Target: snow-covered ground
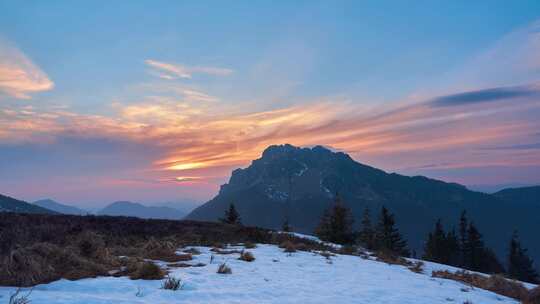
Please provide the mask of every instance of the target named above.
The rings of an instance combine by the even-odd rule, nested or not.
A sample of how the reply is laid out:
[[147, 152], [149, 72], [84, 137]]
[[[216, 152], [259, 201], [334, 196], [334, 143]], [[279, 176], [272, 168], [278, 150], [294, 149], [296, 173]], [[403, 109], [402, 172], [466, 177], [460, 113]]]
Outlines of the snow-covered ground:
[[[427, 263], [425, 274], [414, 273], [402, 266], [391, 265], [354, 256], [336, 255], [328, 259], [315, 253], [299, 252], [288, 254], [276, 246], [270, 245], [258, 245], [256, 249], [249, 249], [257, 259], [252, 262], [238, 261], [238, 254], [226, 255], [214, 255], [213, 264], [209, 263], [213, 253], [207, 247], [196, 247], [203, 253], [194, 257], [193, 264], [204, 263], [205, 267], [172, 268], [169, 275], [183, 279], [184, 285], [182, 290], [174, 291], [160, 289], [162, 281], [131, 280], [127, 278], [118, 278], [106, 277], [73, 281], [62, 280], [51, 283], [36, 286], [30, 297], [31, 303], [42, 304], [78, 303], [93, 304], [126, 304], [149, 303], [153, 304], [188, 303], [345, 303], [416, 303], [463, 303], [467, 300], [476, 304], [503, 303], [519, 303], [514, 300], [477, 288], [471, 288], [458, 282], [430, 277], [431, 269], [442, 269], [443, 265]], [[7, 303], [9, 296], [15, 289], [0, 286], [0, 303]], [[216, 271], [220, 263], [225, 261], [232, 269], [232, 274], [217, 274]]]

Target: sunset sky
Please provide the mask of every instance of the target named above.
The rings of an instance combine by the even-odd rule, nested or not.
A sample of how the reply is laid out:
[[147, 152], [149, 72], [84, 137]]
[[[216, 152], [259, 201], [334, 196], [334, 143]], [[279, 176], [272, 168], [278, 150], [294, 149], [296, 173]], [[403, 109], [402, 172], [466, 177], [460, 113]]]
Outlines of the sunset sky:
[[356, 160], [388, 171], [411, 175], [421, 175], [469, 185], [540, 184], [540, 1], [427, 1], [423, 2], [395, 1], [384, 3], [377, 1], [219, 1], [203, 3], [183, 1], [0, 1], [0, 193], [31, 201], [46, 198], [87, 207], [100, 206], [119, 199], [148, 203], [189, 200], [204, 201], [214, 196], [234, 168], [248, 166], [268, 145], [288, 143], [299, 146], [324, 145], [350, 154]]

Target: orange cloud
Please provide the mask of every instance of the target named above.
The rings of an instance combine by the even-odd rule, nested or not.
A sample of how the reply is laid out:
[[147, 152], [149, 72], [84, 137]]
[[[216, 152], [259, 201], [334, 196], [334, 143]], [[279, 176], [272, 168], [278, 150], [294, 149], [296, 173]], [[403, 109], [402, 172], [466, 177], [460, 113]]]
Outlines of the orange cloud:
[[9, 96], [20, 99], [27, 99], [31, 98], [30, 94], [42, 91], [46, 91], [52, 89], [54, 86], [53, 82], [48, 78], [46, 74], [21, 52], [13, 47], [7, 45], [7, 43], [0, 41], [0, 94], [3, 93]]
[[[516, 103], [495, 103], [448, 107], [433, 107], [428, 103], [420, 103], [374, 111], [364, 110], [348, 103], [324, 101], [264, 111], [242, 112], [235, 106], [223, 104], [217, 105], [154, 97], [141, 102], [125, 105], [115, 104], [113, 114], [109, 116], [80, 114], [64, 110], [39, 110], [28, 107], [17, 107], [0, 111], [0, 140], [16, 142], [41, 140], [51, 142], [64, 133], [72, 136], [113, 138], [158, 148], [159, 153], [151, 163], [140, 164], [147, 174], [159, 181], [190, 183], [216, 180], [216, 176], [227, 175], [231, 168], [246, 165], [251, 160], [259, 157], [261, 152], [269, 145], [283, 143], [305, 146], [320, 144], [328, 145], [353, 154], [360, 160], [388, 168], [420, 167], [426, 163], [437, 162], [470, 164], [512, 162], [495, 151], [484, 151], [484, 155], [478, 156], [476, 151], [483, 146], [523, 139], [540, 125], [539, 121], [523, 119], [524, 113], [540, 113], [540, 103], [534, 99]], [[515, 163], [540, 164], [540, 160], [534, 151], [521, 151]]]

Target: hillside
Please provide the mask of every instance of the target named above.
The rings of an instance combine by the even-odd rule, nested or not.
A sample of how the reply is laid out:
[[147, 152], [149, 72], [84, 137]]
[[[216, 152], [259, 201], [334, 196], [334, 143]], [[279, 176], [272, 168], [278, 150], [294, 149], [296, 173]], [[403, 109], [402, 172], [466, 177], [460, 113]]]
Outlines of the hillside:
[[33, 204], [38, 206], [44, 208], [63, 214], [80, 215], [84, 215], [89, 214], [89, 212], [75, 207], [59, 203], [53, 200], [49, 199], [42, 199], [44, 200], [39, 200], [34, 202]]
[[254, 160], [248, 168], [234, 170], [228, 183], [222, 186], [217, 196], [188, 215], [187, 219], [206, 220], [216, 220], [222, 216], [229, 203], [234, 202], [245, 224], [278, 229], [287, 216], [296, 232], [312, 233], [323, 211], [333, 200], [335, 194], [339, 193], [345, 203], [352, 211], [358, 225], [364, 208], [370, 208], [374, 219], [383, 204], [396, 214], [398, 226], [408, 240], [412, 249], [421, 252], [426, 237], [439, 217], [448, 228], [456, 227], [461, 210], [467, 210], [470, 219], [474, 221], [484, 235], [488, 245], [494, 248], [500, 257], [504, 257], [507, 249], [507, 243], [514, 229], [519, 229], [522, 240], [535, 260], [540, 261], [540, 244], [535, 233], [540, 227], [537, 213], [532, 213], [530, 207], [526, 205], [517, 206], [511, 202], [492, 195], [471, 191], [461, 185], [449, 183], [420, 176], [410, 177], [384, 171], [356, 162], [346, 154], [333, 152], [323, 147], [300, 148], [289, 145], [267, 147], [260, 159]]
[[540, 211], [540, 186], [529, 186], [531, 187], [511, 188], [502, 190], [493, 194], [502, 200], [506, 201], [515, 205], [516, 206], [523, 206], [535, 208]]
[[19, 200], [6, 196], [0, 194], [0, 212], [5, 212], [26, 213], [49, 214], [54, 214], [57, 212], [38, 206]]
[[[181, 289], [176, 291], [162, 289], [162, 280], [132, 280], [126, 277], [104, 277], [74, 281], [62, 280], [43, 285], [33, 291], [29, 299], [36, 303], [82, 303], [93, 304], [116, 303], [249, 303], [319, 303], [323, 304], [332, 303], [424, 303], [429, 304], [442, 303], [520, 303], [516, 300], [478, 288], [473, 288], [465, 284], [450, 280], [431, 277], [431, 271], [445, 269], [456, 270], [440, 264], [426, 263], [420, 273], [413, 272], [401, 265], [391, 265], [368, 258], [336, 254], [326, 257], [316, 252], [299, 251], [292, 253], [286, 253], [275, 245], [258, 244], [256, 248], [248, 249], [255, 257], [254, 262], [249, 262], [238, 260], [239, 253], [227, 254], [217, 254], [208, 247], [195, 247], [200, 253], [182, 267], [162, 262], [157, 262], [161, 267], [167, 269], [170, 277], [181, 278]], [[232, 270], [232, 274], [219, 274], [215, 272], [221, 263], [226, 263]], [[8, 297], [13, 288], [0, 288], [0, 296]], [[229, 250], [243, 250], [243, 246], [230, 246]], [[189, 267], [198, 263], [199, 267]]]
[[129, 216], [150, 219], [171, 219], [176, 220], [184, 218], [186, 215], [186, 213], [176, 209], [168, 207], [145, 206], [141, 204], [131, 202], [123, 201], [118, 201], [120, 202], [115, 202], [107, 206], [98, 212], [99, 215], [120, 216]]

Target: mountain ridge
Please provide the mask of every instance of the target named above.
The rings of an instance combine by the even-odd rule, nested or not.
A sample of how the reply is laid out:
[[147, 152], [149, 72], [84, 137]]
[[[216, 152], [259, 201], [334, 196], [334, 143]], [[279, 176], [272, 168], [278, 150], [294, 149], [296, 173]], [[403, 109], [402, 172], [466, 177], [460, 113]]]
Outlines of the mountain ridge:
[[85, 215], [90, 214], [90, 212], [76, 207], [60, 203], [57, 202], [51, 199], [43, 199], [33, 202], [33, 204], [38, 206], [44, 208], [55, 211], [56, 212], [64, 214], [77, 215]]
[[0, 194], [0, 212], [30, 213], [51, 214], [57, 214], [57, 212], [38, 206], [29, 203], [24, 201]]
[[456, 227], [461, 210], [466, 210], [485, 237], [487, 244], [495, 248], [500, 258], [504, 256], [507, 244], [513, 230], [518, 229], [524, 242], [536, 260], [540, 262], [540, 246], [530, 231], [539, 228], [536, 219], [531, 213], [533, 206], [528, 205], [518, 206], [498, 196], [469, 190], [465, 186], [420, 176], [411, 177], [385, 171], [357, 162], [344, 152], [333, 152], [321, 146], [310, 148], [301, 148], [286, 144], [267, 147], [259, 159], [253, 160], [249, 167], [234, 170], [228, 183], [221, 186], [219, 192], [215, 197], [191, 212], [186, 218], [197, 220], [217, 220], [230, 203], [234, 202], [245, 224], [250, 225], [257, 225], [268, 228], [280, 228], [285, 217], [289, 218], [290, 223], [299, 232], [312, 233], [324, 209], [330, 205], [335, 194], [338, 192], [352, 212], [358, 226], [364, 207], [371, 208], [372, 220], [376, 220], [380, 208], [384, 205], [396, 214], [398, 225], [408, 240], [413, 250], [421, 252], [424, 240], [438, 218], [449, 228]]
[[158, 206], [145, 206], [145, 205], [128, 201], [118, 201], [110, 204], [105, 207], [96, 213], [99, 215], [122, 216], [130, 216], [149, 219], [166, 219], [179, 220], [185, 217], [186, 213], [176, 209], [168, 207]]

